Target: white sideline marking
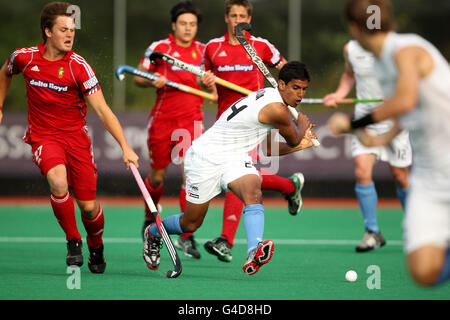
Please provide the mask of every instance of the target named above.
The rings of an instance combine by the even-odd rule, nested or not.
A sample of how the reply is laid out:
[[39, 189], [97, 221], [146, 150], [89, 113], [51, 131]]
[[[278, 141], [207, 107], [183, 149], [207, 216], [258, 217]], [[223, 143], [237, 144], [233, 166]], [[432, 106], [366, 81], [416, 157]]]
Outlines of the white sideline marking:
[[[316, 240], [310, 239], [272, 239], [275, 244], [290, 245], [357, 245], [361, 240], [330, 240], [320, 239]], [[0, 237], [0, 243], [64, 243], [66, 242], [65, 238], [61, 237]], [[103, 239], [105, 243], [142, 243], [142, 238], [113, 238], [105, 237]], [[403, 245], [403, 241], [399, 240], [387, 240], [387, 244], [392, 245]], [[235, 239], [234, 244], [246, 244], [246, 239]], [[202, 244], [212, 239], [205, 239], [199, 238], [195, 240]]]

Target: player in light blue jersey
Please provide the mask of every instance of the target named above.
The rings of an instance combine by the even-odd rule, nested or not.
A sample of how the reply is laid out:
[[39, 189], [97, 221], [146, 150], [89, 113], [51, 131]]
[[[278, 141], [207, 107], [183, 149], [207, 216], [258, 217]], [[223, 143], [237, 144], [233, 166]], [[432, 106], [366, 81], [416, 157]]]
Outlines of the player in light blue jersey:
[[[393, 20], [390, 2], [386, 0], [348, 0], [345, 11], [351, 34], [363, 48], [373, 53], [376, 58], [374, 66], [376, 75], [386, 98], [383, 104], [361, 119], [353, 120], [343, 114], [335, 114], [329, 120], [329, 128], [335, 134], [354, 132], [364, 144], [370, 146], [388, 144], [402, 129], [409, 130], [413, 154], [413, 164], [410, 176], [411, 186], [407, 201], [403, 224], [404, 230], [404, 247], [407, 257], [407, 265], [414, 280], [421, 285], [429, 286], [438, 285], [448, 281], [450, 274], [450, 176], [450, 116], [450, 67], [444, 56], [429, 42], [416, 34], [399, 34], [392, 31]], [[380, 122], [392, 118], [395, 123], [391, 130], [380, 136], [373, 136], [360, 129], [372, 124]], [[368, 23], [368, 6], [378, 6], [378, 24]]]
[[[281, 155], [304, 149], [313, 145], [309, 131], [313, 126], [305, 115], [301, 114], [295, 122], [291, 117], [288, 106], [296, 107], [301, 101], [309, 84], [309, 76], [304, 64], [292, 61], [285, 65], [279, 73], [278, 88], [264, 88], [238, 100], [224, 112], [211, 128], [193, 142], [185, 157], [186, 191], [186, 209], [184, 213], [167, 217], [163, 222], [169, 234], [180, 234], [184, 232], [193, 232], [201, 226], [207, 212], [210, 201], [223, 190], [230, 191], [237, 195], [244, 203], [244, 225], [247, 237], [247, 248], [248, 258], [242, 270], [249, 275], [255, 274], [261, 266], [270, 261], [274, 248], [273, 240], [263, 240], [264, 222], [264, 208], [262, 204], [261, 177], [253, 165], [249, 151], [253, 150], [270, 134], [272, 129], [277, 129], [286, 142], [280, 142], [278, 150], [274, 149], [272, 143], [270, 149]], [[160, 235], [157, 227], [154, 223], [145, 230], [144, 260], [152, 270], [159, 263]]]

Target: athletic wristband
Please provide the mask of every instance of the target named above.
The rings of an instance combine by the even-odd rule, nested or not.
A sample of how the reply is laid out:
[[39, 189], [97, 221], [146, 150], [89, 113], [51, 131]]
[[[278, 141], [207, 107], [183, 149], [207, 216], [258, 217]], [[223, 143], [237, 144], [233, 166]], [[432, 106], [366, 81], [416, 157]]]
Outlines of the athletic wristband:
[[374, 123], [374, 121], [372, 117], [372, 115], [371, 113], [357, 120], [353, 119], [351, 121], [351, 128], [354, 129], [355, 129], [368, 126], [369, 125]]

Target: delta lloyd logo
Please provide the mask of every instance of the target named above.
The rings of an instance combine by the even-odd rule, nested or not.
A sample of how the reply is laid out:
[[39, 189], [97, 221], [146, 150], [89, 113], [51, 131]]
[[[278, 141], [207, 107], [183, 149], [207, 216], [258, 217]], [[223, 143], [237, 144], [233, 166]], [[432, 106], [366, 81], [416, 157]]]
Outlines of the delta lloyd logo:
[[[260, 136], [263, 141], [257, 149], [250, 150], [249, 153], [254, 163], [258, 163], [260, 167], [274, 174], [278, 173], [279, 167], [279, 149], [278, 130], [272, 129], [271, 133], [270, 156], [265, 156], [265, 150], [267, 150], [267, 131], [261, 131]], [[171, 141], [176, 141], [178, 142], [172, 150], [171, 153], [172, 164], [179, 165], [183, 162], [183, 158], [195, 139], [199, 137], [203, 133], [204, 129], [202, 121], [194, 121], [194, 127], [193, 138], [189, 130], [182, 128], [177, 129], [172, 132]], [[206, 150], [204, 154], [196, 154], [200, 159], [198, 160], [209, 160], [213, 162], [217, 155], [211, 154], [212, 150]], [[237, 156], [231, 152], [223, 154], [220, 155], [221, 162], [225, 161], [229, 156], [231, 161]], [[220, 146], [230, 146], [230, 137], [225, 137], [223, 142], [218, 141], [216, 144], [220, 149]], [[242, 139], [240, 138], [238, 143], [243, 143]], [[248, 145], [252, 144], [249, 138]], [[260, 173], [263, 174], [264, 170]], [[229, 139], [226, 142], [225, 139]]]
[[372, 30], [377, 29], [377, 30], [381, 29], [381, 11], [379, 6], [375, 5], [371, 5], [367, 7], [366, 13], [370, 15], [366, 21], [366, 25], [369, 30]]

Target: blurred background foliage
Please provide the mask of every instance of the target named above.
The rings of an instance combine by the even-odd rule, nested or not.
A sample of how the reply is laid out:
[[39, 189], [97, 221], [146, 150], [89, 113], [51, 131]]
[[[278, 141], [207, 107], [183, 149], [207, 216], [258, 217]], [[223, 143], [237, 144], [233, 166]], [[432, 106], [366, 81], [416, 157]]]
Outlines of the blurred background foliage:
[[[343, 69], [342, 47], [350, 39], [342, 15], [343, 0], [301, 0], [301, 29], [298, 34], [301, 40], [301, 60], [307, 64], [312, 78], [307, 97], [322, 97], [336, 88]], [[107, 101], [112, 105], [115, 66], [113, 62], [114, 0], [74, 0], [70, 2], [77, 5], [81, 8], [81, 29], [77, 31], [74, 50], [83, 56], [93, 67], [100, 81]], [[147, 47], [152, 42], [166, 37], [171, 30], [169, 10], [179, 1], [173, 0], [126, 0], [126, 59], [123, 63], [133, 66], [137, 66]], [[443, 53], [448, 61], [450, 58], [450, 38], [448, 34], [448, 23], [450, 16], [450, 0], [393, 0], [398, 32], [412, 32], [417, 33], [429, 40]], [[0, 60], [5, 61], [15, 48], [27, 46], [34, 46], [42, 41], [39, 27], [41, 10], [48, 1], [36, 0], [0, 0]], [[252, 22], [253, 34], [267, 39], [275, 45], [288, 60], [288, 34], [289, 0], [253, 0], [254, 9]], [[203, 12], [203, 19], [196, 38], [205, 43], [212, 38], [224, 35], [226, 28], [224, 20], [224, 0], [193, 0]], [[138, 88], [132, 82], [131, 76], [127, 76], [125, 81], [126, 89], [126, 102], [125, 111], [150, 110], [155, 100], [155, 90]], [[15, 77], [5, 102], [5, 110], [26, 110], [24, 79], [20, 76]], [[307, 107], [311, 111], [327, 111], [323, 106]], [[205, 108], [214, 110], [215, 106], [205, 102]]]

